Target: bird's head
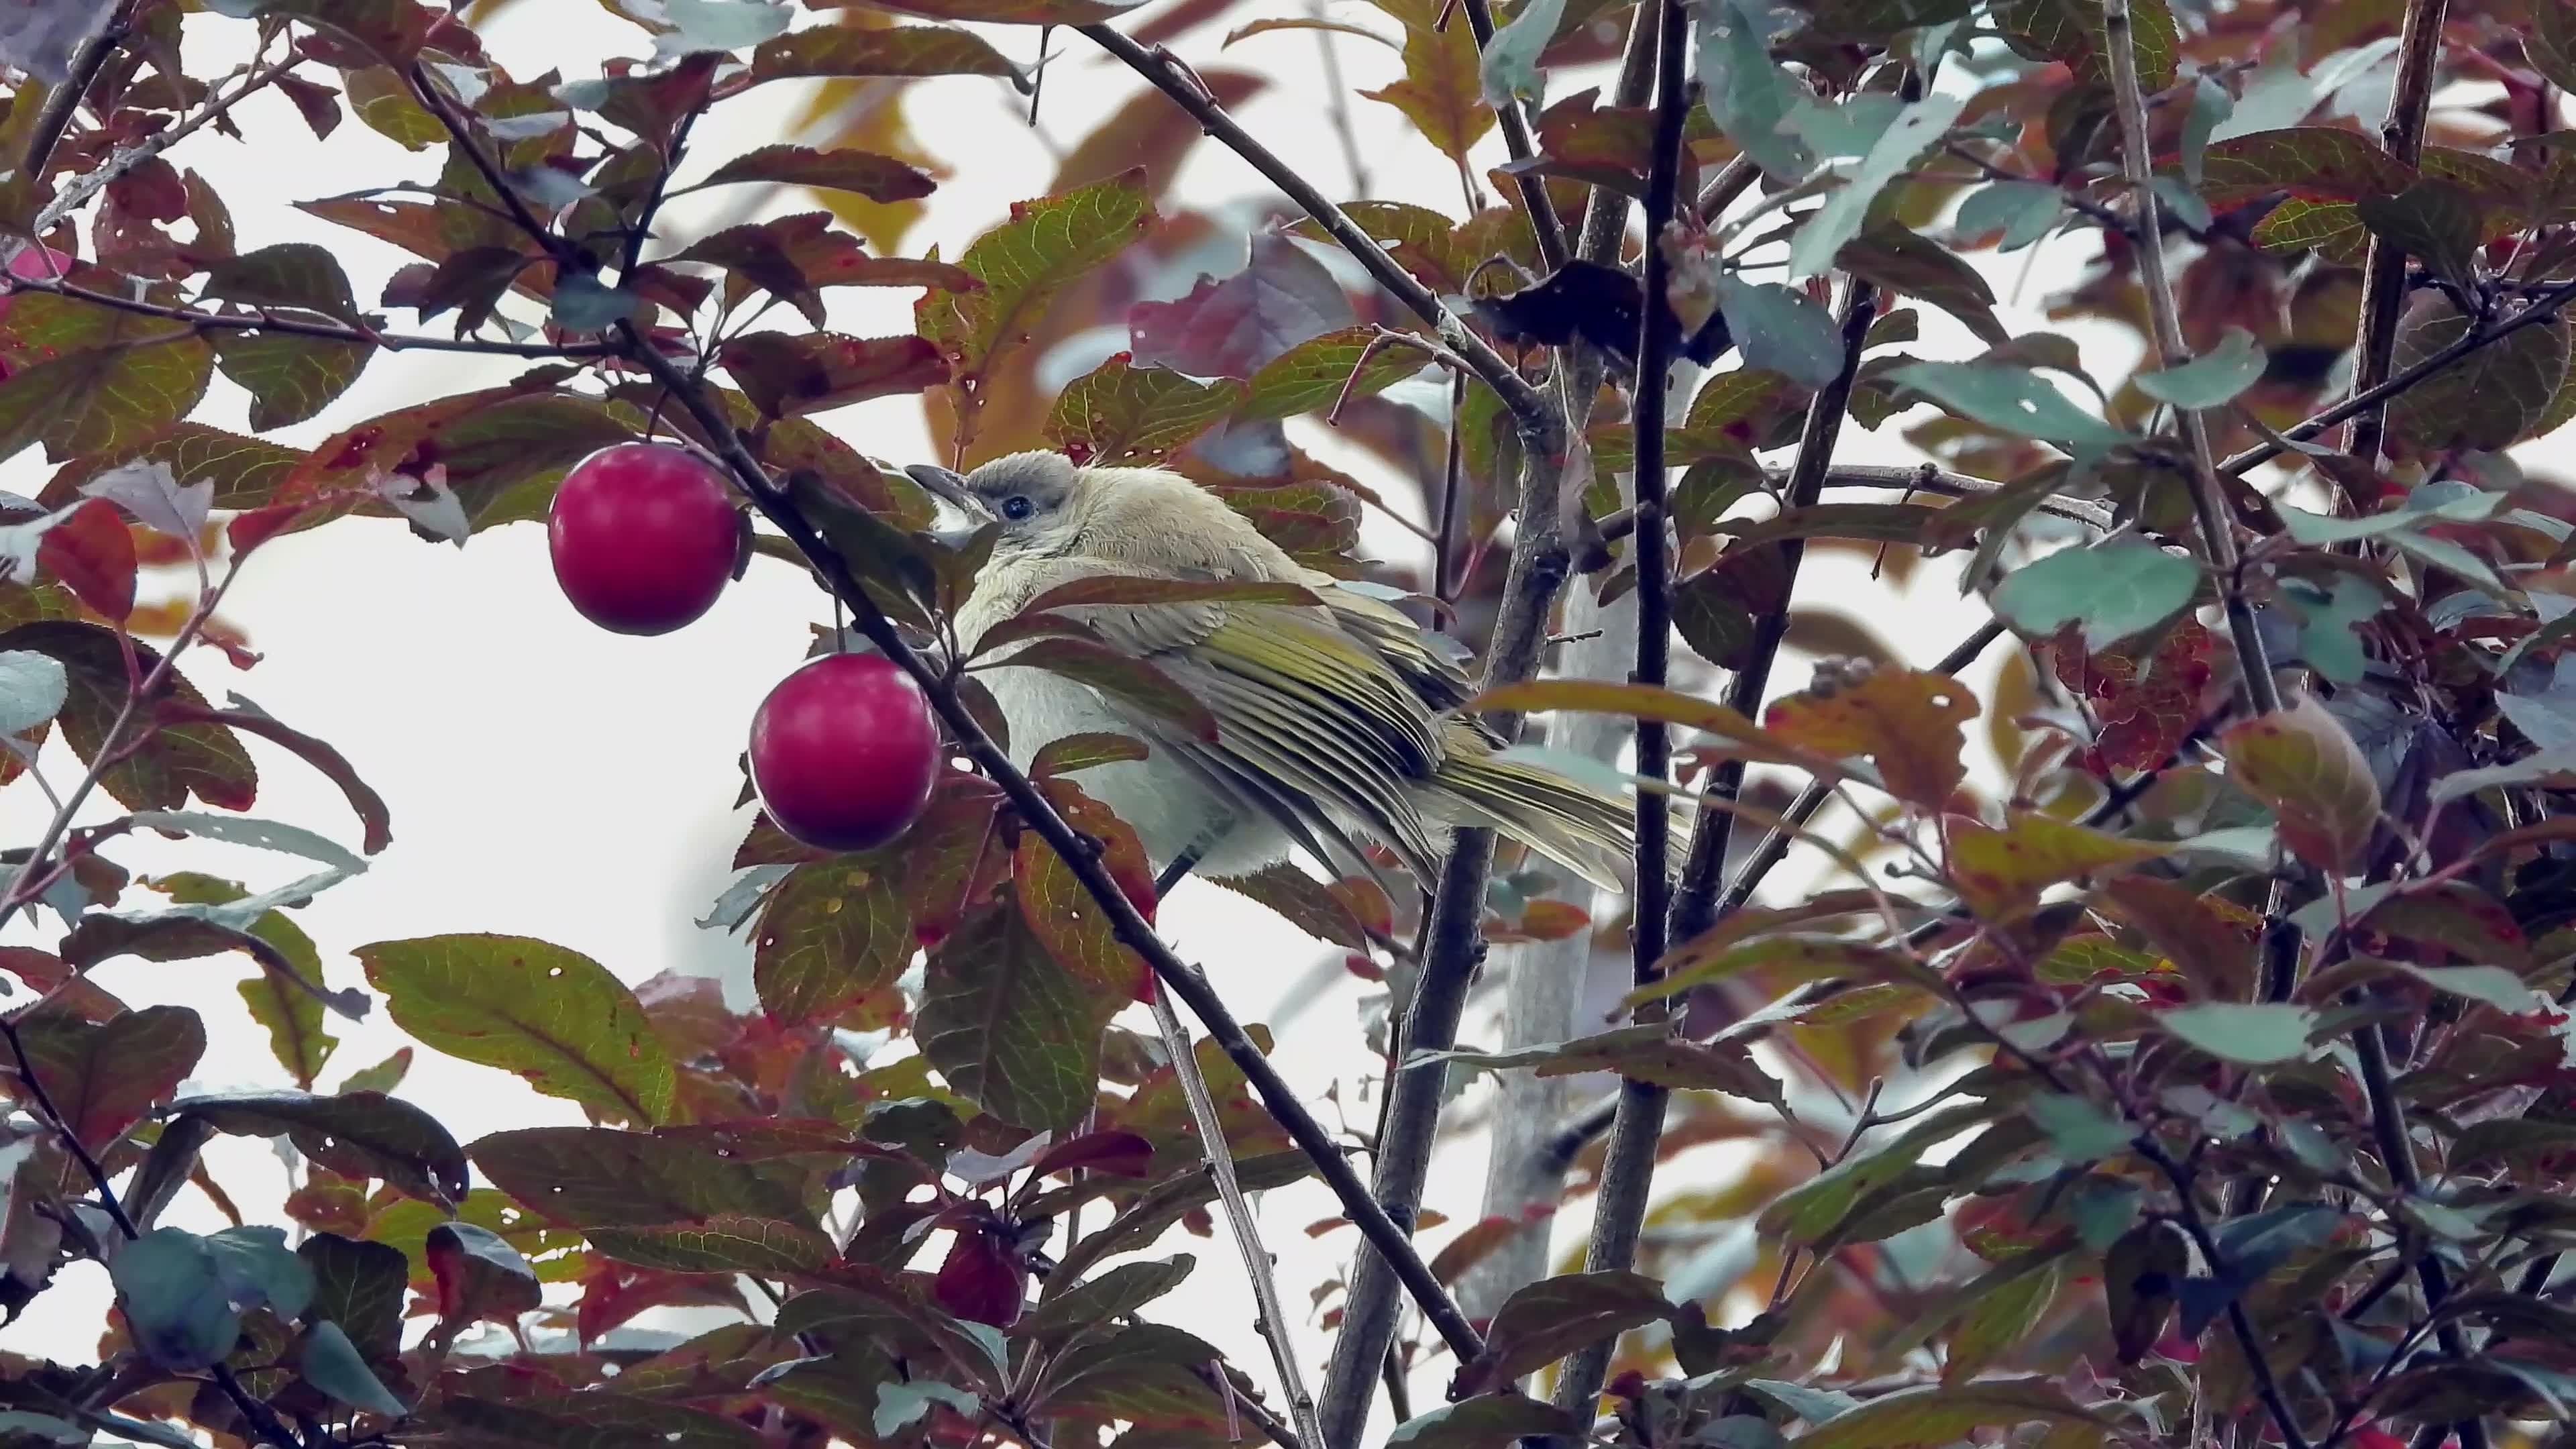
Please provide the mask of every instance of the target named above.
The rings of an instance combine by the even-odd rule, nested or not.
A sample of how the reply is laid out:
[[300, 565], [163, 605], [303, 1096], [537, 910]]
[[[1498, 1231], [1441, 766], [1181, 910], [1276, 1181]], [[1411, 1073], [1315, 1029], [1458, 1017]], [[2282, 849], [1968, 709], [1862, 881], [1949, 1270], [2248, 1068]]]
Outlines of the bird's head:
[[993, 459], [962, 475], [933, 464], [907, 467], [909, 477], [980, 525], [988, 520], [1001, 526], [995, 553], [1059, 556], [1078, 553], [1148, 563], [1157, 561], [1159, 545], [1174, 531], [1226, 539], [1250, 527], [1218, 498], [1179, 475], [1158, 469], [1079, 467], [1059, 452], [1029, 451]]

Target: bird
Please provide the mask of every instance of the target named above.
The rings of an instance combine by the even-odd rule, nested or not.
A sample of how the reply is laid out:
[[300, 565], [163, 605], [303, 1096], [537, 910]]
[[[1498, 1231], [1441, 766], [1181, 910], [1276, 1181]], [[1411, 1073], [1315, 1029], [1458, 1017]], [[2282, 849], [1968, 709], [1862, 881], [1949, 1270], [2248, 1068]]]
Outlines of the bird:
[[1025, 644], [1005, 643], [970, 666], [989, 689], [1007, 725], [1009, 757], [1024, 770], [1048, 742], [1091, 731], [1125, 735], [1146, 745], [1147, 757], [1085, 768], [1077, 783], [1131, 827], [1165, 887], [1190, 872], [1239, 879], [1303, 851], [1339, 873], [1384, 877], [1364, 848], [1373, 841], [1427, 883], [1454, 826], [1490, 826], [1604, 889], [1621, 890], [1633, 852], [1633, 806], [1623, 794], [1504, 751], [1504, 740], [1463, 708], [1472, 694], [1461, 645], [1422, 626], [1387, 599], [1298, 562], [1218, 496], [1166, 468], [1078, 465], [1060, 452], [1028, 451], [995, 458], [963, 474], [932, 464], [904, 471], [976, 528], [995, 527], [992, 550], [952, 622], [958, 648], [971, 658], [986, 634], [1058, 585], [1096, 577], [1302, 586], [1316, 603], [1216, 599], [1064, 607], [1111, 649], [1148, 661], [1202, 704], [1217, 726], [1212, 740], [1077, 678], [1010, 660]]

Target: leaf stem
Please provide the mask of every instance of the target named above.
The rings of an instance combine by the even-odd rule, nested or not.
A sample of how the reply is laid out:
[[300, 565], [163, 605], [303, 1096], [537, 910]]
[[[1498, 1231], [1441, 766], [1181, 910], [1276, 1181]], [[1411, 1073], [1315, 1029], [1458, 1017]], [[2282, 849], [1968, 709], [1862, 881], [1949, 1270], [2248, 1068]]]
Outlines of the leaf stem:
[[[2123, 140], [2123, 155], [2138, 222], [2135, 257], [2150, 317], [2153, 351], [2161, 367], [2169, 369], [2188, 363], [2193, 356], [2180, 328], [2178, 304], [2166, 270], [2143, 97], [2141, 93], [2128, 0], [2105, 0], [2105, 44], [2110, 56], [2115, 108]], [[2213, 573], [2250, 706], [2258, 716], [2280, 710], [2281, 700], [2241, 577], [2232, 516], [2203, 415], [2199, 409], [2176, 408], [2191, 458], [2191, 497], [2205, 558]]]
[[1254, 1294], [1257, 1315], [1301, 1442], [1321, 1444], [1314, 1402], [1307, 1388], [1288, 1336], [1289, 1320], [1282, 1306], [1273, 1265], [1238, 1180], [1223, 1123], [1197, 1062], [1192, 1044], [1165, 992], [1155, 991], [1150, 1006], [1185, 1096], [1215, 1188], [1226, 1212]]

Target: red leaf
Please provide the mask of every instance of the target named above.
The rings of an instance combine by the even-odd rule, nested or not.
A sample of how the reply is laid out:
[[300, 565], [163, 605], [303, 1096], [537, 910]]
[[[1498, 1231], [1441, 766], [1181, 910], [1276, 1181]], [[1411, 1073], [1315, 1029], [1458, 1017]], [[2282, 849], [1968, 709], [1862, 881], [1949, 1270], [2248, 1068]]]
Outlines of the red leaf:
[[1077, 1136], [1050, 1149], [1036, 1160], [1031, 1169], [1037, 1177], [1084, 1168], [1123, 1177], [1140, 1178], [1147, 1174], [1153, 1154], [1151, 1143], [1138, 1134], [1115, 1129]]
[[1018, 1319], [1026, 1301], [1027, 1262], [989, 1230], [980, 1226], [961, 1228], [934, 1281], [934, 1298], [940, 1306], [956, 1317], [1006, 1329]]
[[38, 547], [38, 562], [67, 586], [82, 603], [104, 617], [121, 623], [134, 611], [137, 561], [132, 539], [116, 506], [100, 498], [81, 505], [46, 531]]

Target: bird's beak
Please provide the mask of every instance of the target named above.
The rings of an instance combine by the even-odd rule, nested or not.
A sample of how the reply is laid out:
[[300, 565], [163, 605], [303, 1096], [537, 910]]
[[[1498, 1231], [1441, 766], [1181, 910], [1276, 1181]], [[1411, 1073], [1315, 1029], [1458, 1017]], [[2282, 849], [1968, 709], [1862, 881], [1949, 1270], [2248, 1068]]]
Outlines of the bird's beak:
[[916, 464], [905, 467], [905, 474], [960, 517], [932, 530], [931, 535], [951, 547], [960, 546], [978, 530], [993, 520], [990, 511], [967, 486], [963, 476], [947, 468], [933, 464]]

